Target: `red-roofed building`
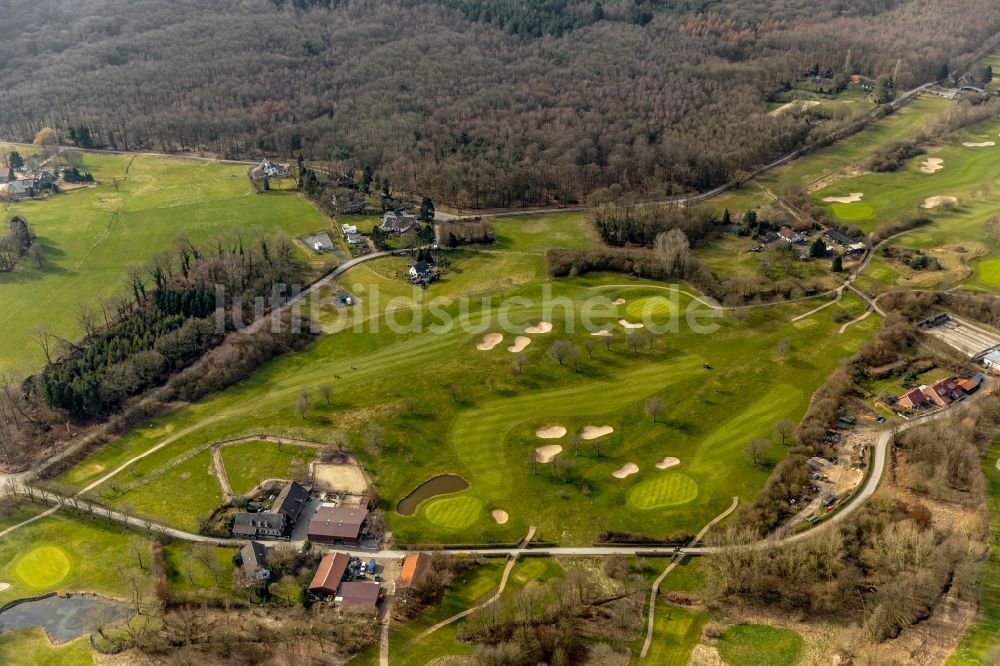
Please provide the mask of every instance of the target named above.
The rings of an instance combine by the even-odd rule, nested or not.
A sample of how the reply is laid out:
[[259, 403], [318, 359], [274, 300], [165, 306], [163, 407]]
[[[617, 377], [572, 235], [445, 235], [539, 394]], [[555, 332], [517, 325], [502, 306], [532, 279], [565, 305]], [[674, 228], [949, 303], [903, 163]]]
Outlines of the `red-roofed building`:
[[328, 553], [322, 559], [309, 587], [311, 593], [321, 596], [335, 596], [350, 562], [350, 556], [344, 553]]
[[357, 612], [361, 613], [370, 612], [374, 613], [378, 601], [381, 595], [381, 588], [379, 583], [355, 581], [341, 584], [339, 596], [342, 610], [350, 612]]
[[401, 571], [397, 581], [397, 588], [403, 590], [410, 590], [418, 587], [423, 581], [430, 569], [431, 563], [431, 557], [428, 553], [417, 552], [419, 553], [409, 554], [405, 557]]
[[905, 409], [912, 410], [924, 406], [928, 401], [928, 399], [920, 388], [916, 388], [909, 391], [898, 400], [898, 404]]
[[950, 377], [938, 381], [933, 384], [922, 389], [925, 396], [936, 405], [944, 407], [956, 401], [964, 399], [967, 395], [957, 383], [954, 377]]
[[361, 533], [369, 512], [366, 508], [358, 507], [329, 507], [325, 506], [319, 508], [310, 522], [308, 529], [308, 539], [313, 542], [330, 544], [340, 542], [346, 545], [355, 546], [359, 544]]

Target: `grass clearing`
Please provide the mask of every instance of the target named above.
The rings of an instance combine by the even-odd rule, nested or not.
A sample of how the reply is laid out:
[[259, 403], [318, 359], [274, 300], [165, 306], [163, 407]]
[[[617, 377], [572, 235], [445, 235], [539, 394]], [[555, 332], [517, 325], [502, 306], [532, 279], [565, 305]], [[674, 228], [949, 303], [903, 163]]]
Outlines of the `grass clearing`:
[[594, 245], [594, 232], [591, 227], [587, 213], [574, 212], [547, 214], [497, 217], [488, 220], [496, 233], [497, 241], [495, 247], [504, 250], [542, 254], [547, 248], [588, 249]]
[[793, 630], [758, 624], [739, 624], [727, 628], [720, 638], [718, 645], [719, 654], [726, 663], [732, 666], [794, 666], [800, 660], [804, 647], [803, 637]]
[[41, 268], [25, 258], [13, 272], [0, 274], [0, 308], [5, 314], [4, 344], [0, 353], [0, 371], [27, 370], [40, 365], [43, 359], [39, 346], [31, 340], [32, 332], [43, 322], [56, 335], [74, 341], [81, 332], [76, 321], [76, 307], [82, 303], [97, 305], [97, 297], [109, 297], [119, 290], [128, 262], [143, 262], [170, 248], [175, 238], [182, 233], [195, 243], [225, 232], [237, 230], [248, 236], [258, 227], [269, 233], [285, 230], [292, 236], [329, 227], [329, 223], [305, 197], [293, 192], [253, 193], [243, 165], [139, 155], [119, 155], [84, 152], [82, 169], [92, 171], [99, 184], [36, 200], [27, 200], [3, 206], [4, 215], [22, 214], [36, 231], [46, 258]]

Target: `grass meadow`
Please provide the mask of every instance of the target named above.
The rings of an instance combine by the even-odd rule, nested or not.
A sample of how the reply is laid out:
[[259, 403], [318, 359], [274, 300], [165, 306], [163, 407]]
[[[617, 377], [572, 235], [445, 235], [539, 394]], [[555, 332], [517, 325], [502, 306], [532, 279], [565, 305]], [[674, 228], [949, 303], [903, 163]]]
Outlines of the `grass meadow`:
[[245, 495], [264, 479], [286, 479], [304, 476], [305, 467], [315, 458], [316, 448], [262, 441], [250, 441], [223, 447], [220, 452], [233, 493], [237, 495]]
[[22, 215], [33, 227], [44, 250], [45, 260], [41, 268], [25, 257], [13, 272], [0, 274], [0, 311], [4, 311], [4, 343], [0, 349], [0, 371], [26, 371], [41, 365], [44, 359], [31, 334], [43, 324], [58, 336], [73, 340], [81, 333], [75, 319], [79, 304], [97, 305], [97, 299], [118, 293], [129, 262], [143, 262], [168, 249], [180, 234], [196, 243], [225, 232], [238, 231], [250, 235], [256, 227], [271, 233], [283, 230], [293, 235], [328, 227], [328, 222], [304, 196], [291, 192], [254, 193], [246, 177], [244, 165], [138, 155], [121, 155], [84, 152], [82, 168], [92, 172], [98, 184], [39, 199], [3, 204], [3, 216]]

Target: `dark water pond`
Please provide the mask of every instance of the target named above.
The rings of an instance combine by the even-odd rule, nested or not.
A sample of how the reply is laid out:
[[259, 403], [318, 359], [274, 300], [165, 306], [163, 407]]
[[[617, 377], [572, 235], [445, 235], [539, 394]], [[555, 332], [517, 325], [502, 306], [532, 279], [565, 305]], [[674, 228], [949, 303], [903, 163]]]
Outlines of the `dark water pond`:
[[414, 514], [420, 503], [434, 496], [458, 492], [470, 488], [469, 483], [457, 475], [446, 474], [434, 477], [423, 483], [397, 503], [396, 511], [401, 515], [410, 516]]
[[44, 628], [51, 641], [60, 643], [70, 641], [82, 635], [92, 633], [104, 625], [127, 618], [134, 614], [132, 608], [127, 604], [104, 598], [86, 595], [71, 595], [66, 597], [54, 596], [20, 603], [0, 612], [0, 633], [16, 629], [39, 626]]

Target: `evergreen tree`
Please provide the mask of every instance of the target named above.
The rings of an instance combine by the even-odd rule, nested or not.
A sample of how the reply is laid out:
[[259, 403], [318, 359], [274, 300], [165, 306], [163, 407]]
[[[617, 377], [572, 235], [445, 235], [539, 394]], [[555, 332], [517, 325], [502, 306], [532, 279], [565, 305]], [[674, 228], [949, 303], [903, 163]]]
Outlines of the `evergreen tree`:
[[826, 256], [826, 243], [818, 236], [812, 243], [810, 247], [809, 256], [813, 258], [821, 258]]
[[16, 151], [10, 151], [8, 158], [8, 164], [11, 168], [16, 169], [21, 169], [24, 165], [24, 161], [21, 155]]
[[843, 271], [843, 261], [841, 255], [836, 255], [832, 262], [832, 270], [838, 273]]
[[424, 196], [420, 207], [419, 218], [421, 221], [429, 223], [433, 221], [435, 216], [435, 208], [431, 198]]
[[371, 185], [374, 177], [373, 168], [366, 165], [363, 170], [361, 190], [365, 195], [371, 192]]
[[723, 213], [722, 220], [722, 225], [730, 225], [732, 222], [732, 218], [730, 210], [726, 208]]

